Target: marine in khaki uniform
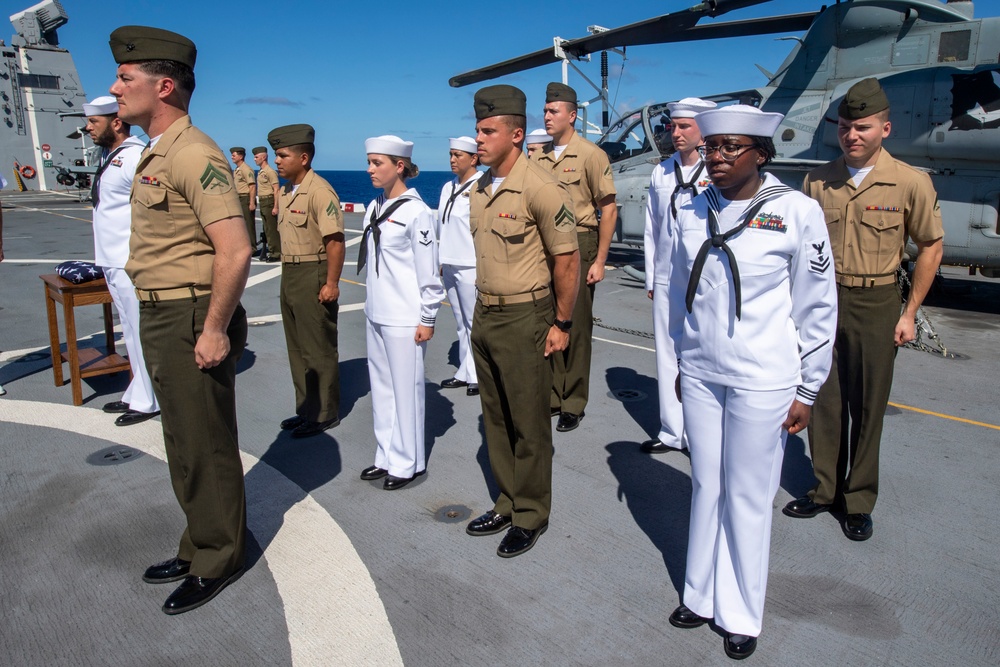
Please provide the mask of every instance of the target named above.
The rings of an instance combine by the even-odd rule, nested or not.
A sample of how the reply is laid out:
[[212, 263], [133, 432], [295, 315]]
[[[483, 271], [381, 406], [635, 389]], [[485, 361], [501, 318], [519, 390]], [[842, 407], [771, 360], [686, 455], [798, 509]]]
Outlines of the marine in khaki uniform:
[[132, 223], [129, 258], [124, 268], [135, 285], [140, 302], [140, 338], [161, 415], [165, 449], [173, 488], [188, 521], [174, 558], [146, 569], [143, 579], [150, 583], [182, 582], [162, 606], [166, 614], [182, 613], [206, 603], [243, 572], [245, 552], [246, 518], [243, 473], [237, 435], [235, 388], [236, 365], [248, 337], [246, 314], [239, 301], [248, 276], [251, 250], [230, 170], [221, 150], [208, 136], [193, 126], [187, 112], [194, 87], [195, 44], [181, 35], [154, 28], [127, 25], [111, 33], [110, 45], [118, 67], [116, 80], [109, 92], [117, 98], [121, 120], [141, 127], [152, 140], [138, 163], [131, 193]]
[[593, 301], [596, 284], [604, 278], [606, 260], [617, 221], [616, 191], [608, 158], [605, 152], [576, 133], [574, 127], [577, 114], [577, 96], [572, 87], [556, 82], [548, 84], [544, 109], [546, 131], [553, 139], [533, 159], [566, 186], [571, 198], [576, 221], [580, 254], [580, 291], [573, 314], [574, 325], [567, 350], [550, 356], [553, 367], [553, 385], [550, 404], [552, 414], [559, 414], [557, 431], [570, 431], [578, 426], [589, 398], [593, 320]]
[[[869, 539], [873, 530], [871, 514], [877, 499], [879, 450], [884, 415], [891, 388], [896, 347], [915, 339], [915, 315], [932, 283], [942, 257], [943, 229], [936, 193], [928, 175], [893, 158], [881, 145], [890, 134], [889, 103], [877, 80], [871, 77], [853, 85], [839, 106], [838, 136], [843, 156], [808, 173], [803, 190], [824, 207], [838, 283], [839, 316], [832, 369], [814, 404], [809, 439], [817, 485], [807, 496], [789, 502], [782, 511], [795, 518], [810, 518], [837, 505], [847, 514], [842, 527], [847, 538], [857, 541]], [[903, 308], [895, 277], [908, 236], [918, 248], [909, 297]]]
[[313, 436], [339, 424], [339, 401], [340, 397], [338, 339], [339, 282], [343, 267], [345, 251], [343, 218], [339, 198], [331, 185], [312, 170], [311, 164], [315, 154], [314, 129], [309, 125], [297, 124], [276, 128], [268, 134], [268, 143], [275, 149], [277, 172], [288, 181], [279, 196], [279, 227], [281, 242], [282, 271], [280, 291], [280, 303], [296, 403], [296, 415], [281, 422], [281, 427], [297, 438]]
[[268, 149], [263, 146], [252, 148], [253, 157], [258, 169], [256, 187], [260, 213], [264, 230], [266, 245], [261, 254], [261, 259], [271, 262], [280, 260], [280, 239], [277, 226], [279, 179], [276, 172], [268, 163]]
[[236, 189], [242, 209], [252, 246], [256, 247], [257, 243], [255, 219], [256, 197], [256, 184], [254, 170], [245, 162], [246, 150], [242, 147], [231, 147], [230, 151], [232, 161], [235, 166], [233, 171]]
[[476, 255], [479, 299], [474, 315], [472, 340], [491, 469], [500, 492], [493, 509], [466, 525], [469, 535], [491, 535], [510, 528], [496, 551], [502, 557], [514, 557], [530, 549], [548, 524], [551, 501], [552, 438], [547, 396], [551, 389], [552, 372], [547, 357], [566, 348], [573, 323], [570, 318], [578, 289], [579, 257], [572, 207], [565, 189], [542, 168], [521, 153], [525, 124], [525, 93], [511, 86], [500, 85], [483, 88], [475, 94], [476, 141], [481, 162], [490, 168], [472, 188], [470, 221]]

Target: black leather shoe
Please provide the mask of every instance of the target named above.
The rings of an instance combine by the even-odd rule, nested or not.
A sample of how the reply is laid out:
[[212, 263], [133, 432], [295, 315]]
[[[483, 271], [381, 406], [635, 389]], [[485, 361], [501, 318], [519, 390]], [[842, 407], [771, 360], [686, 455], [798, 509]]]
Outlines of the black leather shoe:
[[873, 523], [870, 514], [864, 513], [847, 514], [842, 526], [845, 536], [854, 541], [864, 541], [870, 539], [873, 533]]
[[146, 583], [156, 584], [173, 582], [182, 579], [188, 575], [190, 566], [190, 561], [183, 560], [175, 557], [175, 558], [153, 565], [147, 568], [142, 578]]
[[292, 430], [305, 423], [307, 421], [302, 417], [297, 415], [292, 417], [285, 419], [280, 423], [280, 428], [283, 430]]
[[360, 479], [367, 481], [376, 480], [386, 476], [388, 471], [373, 465], [363, 470], [360, 475]]
[[467, 534], [475, 536], [492, 535], [500, 532], [509, 527], [511, 523], [511, 517], [500, 515], [494, 511], [490, 510], [467, 524], [466, 530]]
[[550, 416], [557, 416], [561, 414], [561, 409], [559, 408], [553, 407], [551, 408], [550, 409]]
[[663, 443], [657, 439], [652, 439], [642, 443], [640, 446], [640, 450], [645, 453], [654, 454], [660, 454], [675, 451], [681, 451]]
[[510, 528], [498, 547], [497, 552], [498, 556], [506, 558], [514, 557], [526, 552], [532, 548], [540, 535], [546, 531], [547, 527], [547, 523], [536, 529], [532, 530], [516, 527]]
[[136, 411], [130, 409], [126, 412], [118, 417], [115, 421], [115, 426], [128, 426], [146, 421], [160, 414], [160, 411], [156, 411], [147, 413]]
[[338, 417], [333, 419], [320, 422], [305, 421], [301, 424], [292, 430], [291, 436], [294, 438], [301, 438], [310, 437], [321, 433], [330, 428], [336, 427], [340, 422]]
[[464, 381], [459, 380], [456, 378], [451, 378], [445, 380], [441, 382], [441, 388], [454, 388], [465, 387], [469, 385], [469, 383]]
[[205, 578], [193, 576], [187, 576], [181, 584], [167, 599], [162, 607], [162, 611], [170, 616], [186, 612], [201, 606], [211, 600], [228, 585], [240, 577], [244, 573], [242, 568], [228, 577], [214, 578]]
[[579, 425], [580, 420], [584, 417], [584, 413], [576, 414], [565, 412], [561, 412], [559, 419], [557, 423], [556, 430], [560, 432], [567, 432], [576, 429]]
[[728, 632], [724, 640], [724, 649], [727, 656], [735, 660], [742, 660], [752, 655], [756, 648], [757, 644], [757, 637], [747, 637], [744, 641], [737, 643], [732, 640], [732, 636]]
[[106, 413], [126, 413], [129, 409], [129, 404], [122, 401], [113, 401], [105, 404], [102, 409]]
[[480, 393], [479, 389], [478, 384], [474, 383], [470, 383], [467, 388], [466, 393], [467, 396], [478, 396]]
[[788, 502], [782, 509], [782, 513], [789, 517], [798, 518], [812, 518], [819, 514], [830, 510], [831, 505], [815, 503], [810, 497], [804, 496]]
[[385, 477], [383, 484], [383, 490], [396, 490], [402, 488], [415, 479], [416, 475], [409, 477], [397, 477], [390, 474]]
[[691, 629], [699, 627], [705, 624], [709, 619], [700, 616], [696, 614], [684, 605], [680, 604], [669, 617], [669, 623], [675, 627], [685, 629]]

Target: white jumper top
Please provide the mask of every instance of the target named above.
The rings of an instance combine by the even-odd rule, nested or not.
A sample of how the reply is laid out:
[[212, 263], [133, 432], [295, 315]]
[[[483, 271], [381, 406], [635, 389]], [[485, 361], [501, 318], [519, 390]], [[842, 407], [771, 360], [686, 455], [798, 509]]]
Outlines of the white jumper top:
[[439, 257], [441, 265], [450, 265], [466, 267], [473, 267], [477, 264], [470, 224], [470, 194], [481, 173], [477, 171], [463, 183], [459, 183], [457, 177], [444, 185], [441, 192], [437, 213], [439, 248]]
[[[95, 252], [95, 264], [104, 267], [124, 269], [129, 256], [129, 244], [131, 229], [131, 215], [130, 192], [141, 154], [145, 145], [139, 138], [130, 136], [121, 145], [122, 149], [116, 153], [101, 175], [98, 185], [98, 205], [93, 212]], [[102, 155], [102, 164], [106, 157]]]
[[[677, 182], [675, 175], [675, 165], [679, 165], [679, 153], [675, 154], [654, 167], [651, 176], [646, 209], [644, 240], [645, 268], [645, 285], [647, 291], [653, 290], [655, 285], [667, 286], [669, 282], [670, 270], [669, 262], [674, 233], [674, 222], [670, 204]], [[712, 183], [704, 167], [699, 170], [703, 163], [700, 159], [696, 164], [689, 167], [680, 166], [684, 181], [693, 182], [693, 190], [685, 188], [679, 190], [674, 201], [677, 212], [695, 196], [705, 190]]]

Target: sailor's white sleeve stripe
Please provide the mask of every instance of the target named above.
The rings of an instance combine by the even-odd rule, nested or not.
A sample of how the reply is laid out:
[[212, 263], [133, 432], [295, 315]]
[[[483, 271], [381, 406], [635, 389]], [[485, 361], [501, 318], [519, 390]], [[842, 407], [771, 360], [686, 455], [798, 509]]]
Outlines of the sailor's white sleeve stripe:
[[812, 405], [815, 401], [818, 395], [818, 391], [813, 391], [808, 389], [803, 386], [799, 386], [796, 391], [796, 398], [802, 403], [808, 405]]
[[436, 317], [430, 317], [425, 315], [421, 315], [421, 324], [425, 326], [434, 327], [436, 321]]

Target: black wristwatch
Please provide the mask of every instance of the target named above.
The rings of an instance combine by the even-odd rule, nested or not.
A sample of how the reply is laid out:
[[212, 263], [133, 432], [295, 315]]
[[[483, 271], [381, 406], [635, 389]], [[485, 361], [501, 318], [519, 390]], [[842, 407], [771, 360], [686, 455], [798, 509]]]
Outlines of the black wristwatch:
[[554, 319], [553, 325], [562, 331], [567, 333], [571, 330], [572, 326], [572, 320], [566, 320]]

